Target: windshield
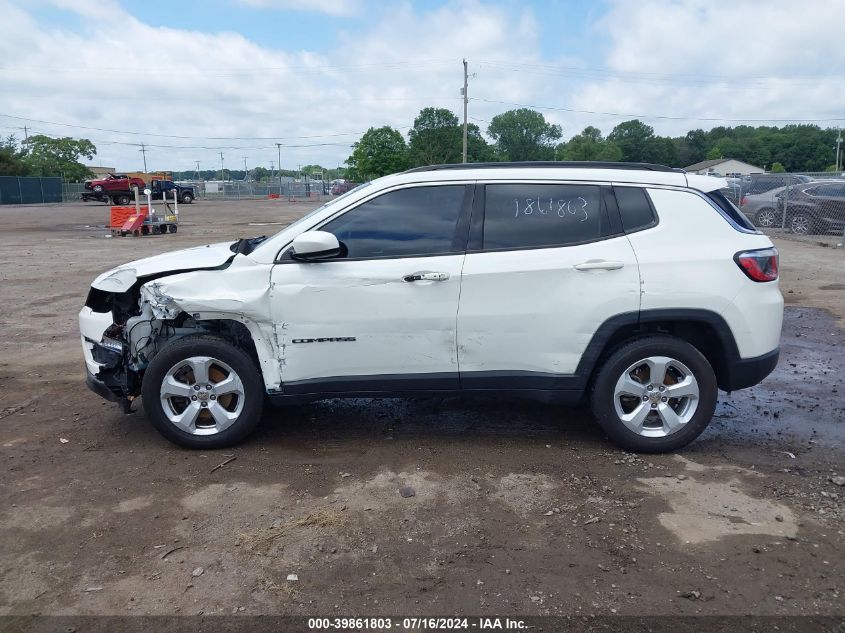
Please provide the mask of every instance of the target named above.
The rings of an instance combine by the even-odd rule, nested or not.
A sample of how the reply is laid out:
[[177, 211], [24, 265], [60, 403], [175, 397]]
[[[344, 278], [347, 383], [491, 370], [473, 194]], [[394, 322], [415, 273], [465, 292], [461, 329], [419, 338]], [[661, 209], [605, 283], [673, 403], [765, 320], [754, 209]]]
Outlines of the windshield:
[[343, 194], [335, 197], [284, 228], [272, 237], [294, 230], [297, 227], [308, 222], [314, 216], [325, 211], [341, 202], [353, 193], [358, 191], [370, 185], [370, 183], [364, 183]]

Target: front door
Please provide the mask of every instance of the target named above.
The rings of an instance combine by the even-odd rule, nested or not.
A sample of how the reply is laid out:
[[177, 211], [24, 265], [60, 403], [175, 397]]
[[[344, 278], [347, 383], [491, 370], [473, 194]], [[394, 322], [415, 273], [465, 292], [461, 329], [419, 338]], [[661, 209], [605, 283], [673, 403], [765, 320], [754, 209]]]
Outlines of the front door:
[[457, 389], [458, 385], [456, 323], [462, 266], [465, 255], [465, 215], [469, 207], [473, 187], [459, 183], [455, 185], [405, 187], [376, 196], [314, 228], [335, 234], [345, 249], [344, 255], [331, 260], [303, 263], [284, 258], [272, 270], [272, 306], [281, 355], [283, 393], [358, 392], [393, 390]]

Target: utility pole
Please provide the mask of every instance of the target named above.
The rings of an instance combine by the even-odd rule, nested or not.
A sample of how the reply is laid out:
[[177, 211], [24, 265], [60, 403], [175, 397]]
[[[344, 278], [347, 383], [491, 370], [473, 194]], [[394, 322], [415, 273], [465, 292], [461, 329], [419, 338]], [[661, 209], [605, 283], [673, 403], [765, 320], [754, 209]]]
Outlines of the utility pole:
[[143, 157], [144, 173], [147, 173], [146, 154], [145, 144], [141, 142], [141, 149], [139, 150], [142, 154]]
[[195, 161], [196, 166], [195, 175], [195, 180], [199, 181], [200, 179], [200, 173], [199, 175], [200, 169], [200, 161]]
[[25, 135], [25, 141], [29, 140], [28, 139], [28, 128], [25, 124], [23, 127], [23, 128]]
[[841, 170], [840, 163], [840, 155], [841, 157], [840, 147], [843, 140], [841, 132], [841, 128], [838, 128], [837, 131], [836, 148], [836, 152], [835, 171], [838, 172]]
[[248, 179], [247, 160], [247, 156], [243, 156], [244, 166], [244, 172], [245, 172], [243, 181], [247, 181]]
[[282, 184], [281, 161], [281, 152], [280, 154], [281, 143], [276, 143], [278, 154], [278, 168], [279, 188], [280, 186], [279, 195], [283, 194], [282, 193]]
[[220, 153], [221, 167], [221, 181], [225, 180], [224, 165], [224, 158], [222, 150]]
[[463, 120], [463, 134], [462, 157], [462, 162], [467, 163], [468, 126], [468, 71], [467, 60], [463, 58], [463, 86], [462, 90], [464, 115]]

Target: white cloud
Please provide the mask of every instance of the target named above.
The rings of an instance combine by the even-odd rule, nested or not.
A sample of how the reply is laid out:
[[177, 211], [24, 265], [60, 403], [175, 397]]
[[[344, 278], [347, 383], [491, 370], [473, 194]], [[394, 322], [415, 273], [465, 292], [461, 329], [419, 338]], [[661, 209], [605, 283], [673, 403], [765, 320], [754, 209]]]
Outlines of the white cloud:
[[[219, 168], [221, 145], [226, 167], [261, 164], [276, 160], [276, 140], [283, 142], [283, 166], [318, 162], [330, 167], [346, 159], [358, 134], [371, 126], [390, 125], [406, 129], [423, 106], [435, 105], [461, 112], [462, 57], [470, 60], [470, 98], [581, 110], [686, 117], [682, 120], [645, 118], [662, 135], [718, 124], [694, 118], [801, 118], [841, 116], [841, 76], [816, 77], [832, 69], [845, 67], [845, 50], [838, 43], [838, 27], [845, 17], [845, 2], [805, 2], [801, 12], [785, 4], [738, 1], [731, 4], [662, 0], [614, 3], [592, 28], [592, 35], [604, 57], [543, 59], [536, 43], [543, 32], [533, 11], [518, 4], [458, 0], [432, 9], [399, 2], [384, 6], [363, 29], [342, 33], [333, 47], [321, 54], [286, 47], [283, 32], [277, 48], [260, 45], [234, 32], [205, 33], [184, 26], [153, 27], [111, 2], [107, 8], [119, 31], [91, 26], [79, 31], [43, 24], [20, 5], [0, 0], [0, 113], [107, 129], [142, 131], [142, 136], [26, 123], [37, 132], [91, 137], [99, 148], [98, 162], [127, 170], [140, 167], [139, 147], [120, 143], [147, 143], [149, 168], [188, 169], [199, 159], [203, 168]], [[621, 118], [545, 109], [546, 118], [562, 125], [567, 138], [592, 123], [607, 133]], [[471, 100], [470, 117], [481, 126], [510, 106]], [[103, 7], [102, 1], [52, 0], [55, 6], [87, 16]], [[24, 123], [0, 117], [0, 134]], [[238, 140], [216, 140], [212, 137], [242, 137]], [[793, 79], [755, 79], [781, 76]], [[308, 7], [333, 5], [317, 2]]]
[[361, 6], [359, 0], [318, 0], [314, 2], [308, 2], [301, 0], [237, 0], [241, 4], [257, 8], [315, 12], [321, 13], [332, 16], [346, 16], [355, 14], [360, 10]]

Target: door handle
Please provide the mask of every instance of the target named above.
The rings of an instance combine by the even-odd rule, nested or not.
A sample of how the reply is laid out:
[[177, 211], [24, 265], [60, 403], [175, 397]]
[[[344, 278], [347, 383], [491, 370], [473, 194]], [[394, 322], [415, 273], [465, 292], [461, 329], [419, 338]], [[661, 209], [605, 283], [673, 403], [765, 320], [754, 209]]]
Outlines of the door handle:
[[575, 269], [580, 271], [599, 270], [615, 270], [623, 268], [624, 263], [619, 261], [597, 260], [591, 260], [573, 266]]
[[446, 272], [419, 271], [414, 273], [408, 274], [403, 277], [403, 280], [407, 282], [422, 281], [444, 281], [450, 279], [450, 274]]

